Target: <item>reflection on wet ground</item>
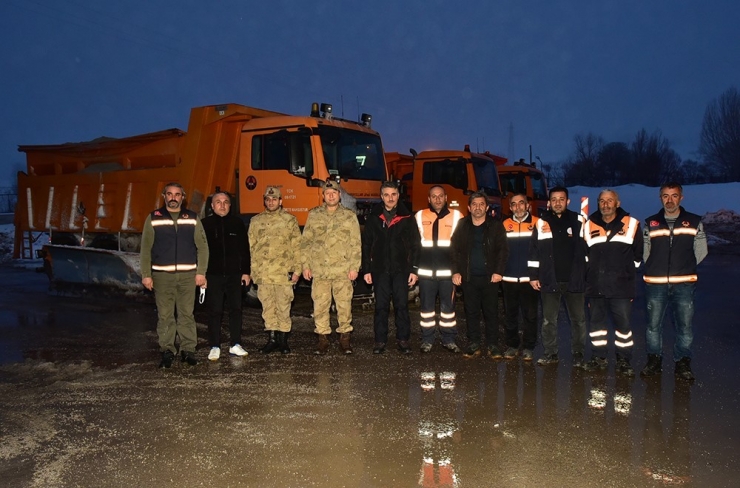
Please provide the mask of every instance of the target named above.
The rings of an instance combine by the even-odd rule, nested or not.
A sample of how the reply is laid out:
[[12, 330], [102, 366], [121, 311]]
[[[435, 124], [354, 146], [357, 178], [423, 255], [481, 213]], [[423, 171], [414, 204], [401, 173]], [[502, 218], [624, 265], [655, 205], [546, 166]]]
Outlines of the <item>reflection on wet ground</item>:
[[[24, 271], [0, 267], [0, 274], [17, 284], [1, 299], [0, 326], [0, 477], [7, 486], [142, 486], [207, 485], [268, 487], [339, 486], [378, 487], [586, 486], [733, 486], [740, 469], [734, 461], [740, 430], [736, 376], [738, 334], [728, 306], [731, 291], [720, 286], [732, 268], [722, 259], [705, 266], [697, 304], [697, 326], [694, 368], [699, 379], [692, 385], [674, 380], [672, 364], [666, 364], [662, 377], [648, 380], [616, 377], [612, 366], [604, 373], [588, 374], [571, 367], [569, 353], [562, 351], [560, 364], [543, 367], [520, 361], [467, 360], [436, 347], [429, 355], [402, 356], [391, 348], [383, 356], [372, 356], [371, 313], [356, 307], [355, 355], [341, 356], [335, 344], [327, 357], [312, 356], [314, 339], [306, 294], [299, 294], [294, 311], [293, 354], [262, 356], [255, 349], [263, 343], [258, 310], [245, 310], [245, 342], [250, 354], [246, 359], [226, 357], [208, 363], [203, 312], [198, 313], [201, 364], [190, 368], [177, 361], [171, 370], [158, 370], [153, 304], [45, 296], [43, 277]], [[644, 366], [644, 324], [636, 302], [636, 367]]]

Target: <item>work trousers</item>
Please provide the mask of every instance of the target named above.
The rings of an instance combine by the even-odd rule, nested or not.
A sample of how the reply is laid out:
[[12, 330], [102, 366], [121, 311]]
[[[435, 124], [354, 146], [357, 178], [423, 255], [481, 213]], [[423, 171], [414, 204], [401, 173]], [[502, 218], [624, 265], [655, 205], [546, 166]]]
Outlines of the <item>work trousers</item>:
[[694, 297], [696, 286], [695, 282], [688, 283], [666, 284], [646, 284], [645, 293], [647, 308], [646, 350], [648, 354], [662, 355], [662, 340], [663, 322], [666, 310], [671, 308], [675, 334], [675, 342], [673, 350], [674, 362], [686, 357], [691, 358], [691, 347], [693, 340], [692, 322], [694, 313]]
[[212, 274], [206, 275], [208, 285], [206, 295], [206, 302], [209, 312], [209, 319], [208, 326], [210, 347], [220, 347], [221, 341], [221, 324], [224, 308], [224, 299], [228, 307], [230, 342], [231, 346], [241, 343], [242, 319], [242, 296], [241, 273], [228, 275]]
[[508, 282], [503, 282], [503, 288], [506, 317], [506, 341], [507, 347], [519, 349], [520, 343], [520, 311], [521, 313], [521, 328], [522, 334], [521, 345], [524, 349], [533, 350], [536, 344], [537, 334], [538, 292], [532, 288], [529, 282], [518, 283]]
[[[438, 325], [443, 344], [454, 343], [457, 335], [455, 308], [455, 292], [454, 285], [449, 277], [445, 279], [419, 279], [420, 303], [420, 324], [422, 335], [422, 343], [432, 344], [435, 339], [436, 324]], [[439, 295], [440, 310], [438, 322], [436, 318], [436, 303]]]
[[[194, 352], [197, 342], [197, 332], [193, 312], [196, 286], [195, 281], [196, 271], [176, 272], [172, 273], [155, 271], [152, 274], [158, 318], [157, 326], [158, 342], [162, 352], [168, 350], [176, 354], [177, 350], [175, 344], [176, 336], [179, 336], [180, 350], [187, 352]], [[174, 317], [177, 310], [177, 318]]]
[[352, 308], [353, 286], [352, 281], [347, 278], [335, 279], [324, 279], [314, 278], [312, 284], [311, 296], [312, 296], [314, 308], [314, 318], [315, 328], [314, 332], [318, 334], [327, 335], [331, 333], [330, 320], [330, 310], [332, 299], [333, 298], [336, 305], [338, 326], [337, 333], [348, 333], [353, 330], [352, 323]]
[[480, 325], [481, 311], [485, 325], [485, 338], [488, 346], [498, 346], [499, 338], [498, 315], [498, 303], [499, 283], [493, 283], [490, 276], [472, 276], [469, 280], [462, 283], [462, 287], [467, 328], [467, 342], [482, 345]]
[[571, 327], [571, 352], [583, 354], [585, 345], [586, 335], [585, 300], [584, 293], [567, 292], [568, 282], [559, 282], [556, 286], [556, 292], [549, 292], [541, 291], [542, 314], [543, 313], [541, 334], [545, 355], [558, 354], [558, 348], [557, 340], [558, 334], [558, 318], [561, 302], [564, 300]]
[[387, 343], [389, 326], [388, 322], [391, 299], [393, 303], [395, 317], [396, 337], [397, 341], [408, 341], [410, 337], [410, 321], [408, 309], [408, 273], [372, 273], [375, 297], [374, 334], [376, 343]]
[[271, 284], [263, 283], [258, 285], [258, 296], [263, 308], [262, 316], [265, 326], [265, 330], [270, 331], [290, 332], [292, 324], [290, 314], [291, 306], [294, 296], [293, 283], [283, 284]]
[[633, 344], [633, 338], [630, 323], [632, 304], [632, 298], [611, 298], [591, 297], [589, 301], [590, 323], [590, 336], [593, 356], [606, 358], [608, 341], [608, 315], [611, 315], [615, 330], [615, 343], [617, 356], [627, 359], [631, 359]]

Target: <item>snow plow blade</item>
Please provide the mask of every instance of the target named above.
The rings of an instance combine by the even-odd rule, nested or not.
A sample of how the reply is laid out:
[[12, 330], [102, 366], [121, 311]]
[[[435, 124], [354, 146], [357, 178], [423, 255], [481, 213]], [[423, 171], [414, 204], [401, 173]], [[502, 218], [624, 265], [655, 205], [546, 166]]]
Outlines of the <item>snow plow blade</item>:
[[43, 249], [45, 271], [49, 278], [52, 292], [61, 292], [77, 290], [99, 289], [103, 291], [131, 294], [143, 294], [144, 290], [139, 271], [139, 253], [133, 253], [75, 246], [45, 245]]

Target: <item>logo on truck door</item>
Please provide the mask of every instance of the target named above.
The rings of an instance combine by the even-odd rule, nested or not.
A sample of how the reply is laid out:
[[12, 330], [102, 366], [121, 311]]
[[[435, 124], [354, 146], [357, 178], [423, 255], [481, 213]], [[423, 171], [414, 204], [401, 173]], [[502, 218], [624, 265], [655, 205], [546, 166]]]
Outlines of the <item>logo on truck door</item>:
[[253, 190], [256, 188], [257, 184], [257, 179], [253, 176], [251, 175], [247, 177], [245, 181], [245, 185], [248, 190]]

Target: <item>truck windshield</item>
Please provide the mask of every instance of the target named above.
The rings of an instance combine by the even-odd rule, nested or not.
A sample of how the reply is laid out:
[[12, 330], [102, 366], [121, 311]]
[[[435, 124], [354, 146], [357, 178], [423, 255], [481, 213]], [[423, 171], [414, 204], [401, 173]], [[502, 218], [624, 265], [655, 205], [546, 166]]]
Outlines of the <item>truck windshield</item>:
[[382, 181], [386, 180], [386, 173], [381, 140], [379, 135], [341, 128], [321, 126], [316, 129], [316, 133], [320, 136], [325, 160], [328, 172], [332, 175], [338, 175], [344, 179], [357, 179]]
[[494, 162], [489, 160], [473, 158], [472, 160], [474, 171], [478, 185], [478, 190], [482, 190], [489, 196], [500, 196], [501, 194], [497, 170]]
[[545, 180], [542, 173], [535, 172], [530, 173], [533, 192], [533, 198], [536, 200], [548, 200], [547, 190]]

